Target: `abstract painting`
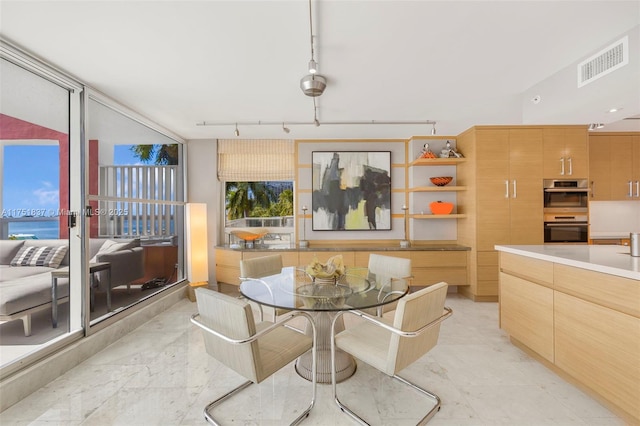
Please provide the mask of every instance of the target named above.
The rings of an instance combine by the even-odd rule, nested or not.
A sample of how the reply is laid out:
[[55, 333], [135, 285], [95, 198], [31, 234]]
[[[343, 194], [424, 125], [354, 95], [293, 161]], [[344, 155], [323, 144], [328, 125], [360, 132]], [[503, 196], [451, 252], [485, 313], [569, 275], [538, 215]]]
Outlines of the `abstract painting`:
[[391, 151], [324, 151], [322, 152], [312, 152], [312, 230], [391, 230]]

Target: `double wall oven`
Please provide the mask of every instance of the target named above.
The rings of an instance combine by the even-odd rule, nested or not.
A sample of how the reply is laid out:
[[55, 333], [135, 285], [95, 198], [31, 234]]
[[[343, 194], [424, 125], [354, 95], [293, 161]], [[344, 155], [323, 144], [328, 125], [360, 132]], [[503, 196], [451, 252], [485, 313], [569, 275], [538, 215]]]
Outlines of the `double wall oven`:
[[554, 179], [545, 179], [543, 183], [544, 189], [544, 243], [588, 243], [588, 195], [589, 191], [587, 179], [560, 180]]

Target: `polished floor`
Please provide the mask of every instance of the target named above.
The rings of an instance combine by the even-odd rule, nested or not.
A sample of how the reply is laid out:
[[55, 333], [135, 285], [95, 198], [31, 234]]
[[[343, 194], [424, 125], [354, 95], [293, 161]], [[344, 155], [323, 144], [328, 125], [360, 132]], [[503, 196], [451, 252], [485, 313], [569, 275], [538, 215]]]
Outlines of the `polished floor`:
[[[239, 384], [243, 379], [208, 356], [205, 351], [201, 332], [188, 322], [197, 305], [184, 299], [171, 308], [15, 405], [0, 413], [1, 425], [205, 425], [201, 410], [207, 403]], [[497, 325], [497, 303], [476, 303], [451, 293], [446, 303], [454, 309], [454, 315], [443, 323], [439, 343], [431, 352], [403, 371], [402, 375], [440, 395], [443, 401], [441, 411], [431, 420], [430, 425], [623, 425], [623, 421], [597, 402], [553, 373], [512, 345]], [[310, 383], [299, 377], [291, 364], [258, 386], [250, 387], [219, 407], [218, 418], [225, 424], [273, 426], [287, 424], [308, 404], [311, 396]], [[356, 374], [338, 386], [341, 400], [354, 407], [371, 423], [383, 425], [412, 425], [426, 411], [428, 402], [364, 364], [359, 363]], [[319, 384], [316, 404], [305, 425], [351, 425], [356, 423], [338, 410], [331, 397], [331, 386]]]

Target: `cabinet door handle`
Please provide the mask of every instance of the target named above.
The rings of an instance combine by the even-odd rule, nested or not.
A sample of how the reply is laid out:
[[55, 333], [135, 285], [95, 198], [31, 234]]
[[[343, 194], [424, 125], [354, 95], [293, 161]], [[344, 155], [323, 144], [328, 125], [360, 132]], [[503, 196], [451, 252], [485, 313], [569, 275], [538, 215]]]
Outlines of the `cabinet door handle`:
[[568, 159], [569, 166], [569, 170], [568, 175], [572, 175], [572, 159], [570, 156]]
[[505, 198], [509, 198], [509, 181], [507, 180], [505, 180]]
[[591, 198], [594, 198], [595, 196], [595, 182], [593, 181], [591, 181], [591, 190], [590, 194]]
[[564, 157], [561, 157], [560, 160], [561, 164], [561, 168], [560, 175], [565, 175], [565, 168], [564, 161]]
[[636, 187], [636, 194], [635, 196], [639, 198], [640, 198], [640, 181], [636, 181], [635, 183]]
[[513, 194], [512, 198], [517, 198], [517, 184], [515, 178], [513, 181]]
[[634, 182], [630, 181], [628, 182], [629, 188], [628, 196], [631, 198], [633, 197], [633, 183]]

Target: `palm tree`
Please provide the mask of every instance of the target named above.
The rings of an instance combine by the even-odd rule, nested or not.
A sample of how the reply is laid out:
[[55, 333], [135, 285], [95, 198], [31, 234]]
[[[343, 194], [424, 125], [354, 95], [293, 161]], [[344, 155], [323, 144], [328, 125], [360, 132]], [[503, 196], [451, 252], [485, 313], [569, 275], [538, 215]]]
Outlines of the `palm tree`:
[[226, 197], [226, 203], [227, 217], [229, 220], [249, 217], [250, 213], [254, 208], [259, 206], [267, 209], [275, 199], [274, 191], [264, 182], [227, 182]]
[[178, 165], [178, 144], [154, 144], [152, 145], [133, 145], [130, 149], [134, 154], [137, 157], [144, 163], [148, 163], [153, 160], [156, 165]]

